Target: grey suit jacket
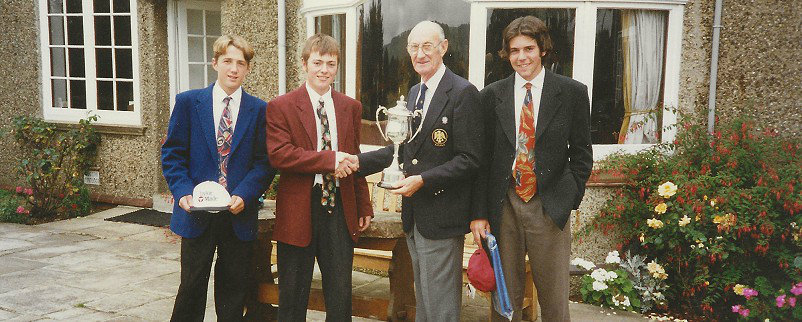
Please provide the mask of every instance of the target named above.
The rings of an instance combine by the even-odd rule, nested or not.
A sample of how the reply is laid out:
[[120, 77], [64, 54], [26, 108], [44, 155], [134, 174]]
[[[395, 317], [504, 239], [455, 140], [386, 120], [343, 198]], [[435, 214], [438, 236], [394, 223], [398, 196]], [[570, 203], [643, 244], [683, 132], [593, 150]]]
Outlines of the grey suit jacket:
[[[585, 185], [589, 177], [593, 161], [589, 126], [590, 110], [587, 87], [573, 79], [546, 71], [535, 133], [535, 156], [534, 167], [537, 180], [537, 192], [541, 198], [544, 210], [557, 226], [563, 229], [573, 209], [577, 209], [584, 195]], [[491, 227], [500, 227], [501, 210], [503, 199], [510, 185], [515, 154], [515, 104], [523, 104], [514, 101], [514, 90], [515, 74], [491, 84], [481, 90], [484, 121], [486, 125], [485, 142], [488, 152], [483, 159], [482, 170], [474, 188], [474, 219], [489, 219]]]
[[[430, 103], [420, 132], [413, 141], [403, 145], [399, 155], [406, 176], [421, 175], [425, 185], [410, 197], [403, 197], [402, 216], [404, 231], [409, 233], [415, 223], [420, 234], [429, 239], [444, 239], [463, 235], [469, 231], [468, 226], [471, 216], [472, 187], [479, 167], [482, 150], [483, 123], [480, 116], [480, 98], [478, 90], [465, 79], [446, 69]], [[380, 171], [391, 164], [394, 146], [390, 145], [384, 148], [359, 155], [360, 173], [366, 175]], [[412, 87], [409, 92], [408, 109], [413, 109], [413, 105], [416, 101], [420, 84]]]

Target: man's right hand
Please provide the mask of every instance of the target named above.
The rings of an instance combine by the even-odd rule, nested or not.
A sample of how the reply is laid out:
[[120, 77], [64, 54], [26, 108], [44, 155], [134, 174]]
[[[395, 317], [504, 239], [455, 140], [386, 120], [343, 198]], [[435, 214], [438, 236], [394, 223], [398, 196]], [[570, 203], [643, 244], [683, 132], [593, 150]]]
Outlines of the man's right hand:
[[190, 208], [192, 205], [192, 195], [186, 195], [179, 200], [179, 206], [183, 209], [188, 212], [190, 212]]
[[335, 170], [335, 176], [340, 179], [345, 177], [357, 171], [359, 167], [359, 161], [357, 156], [342, 152], [337, 152], [338, 165]]
[[479, 248], [482, 248], [481, 238], [486, 238], [486, 234], [490, 232], [490, 225], [487, 219], [477, 219], [470, 222], [470, 228], [473, 235], [475, 243]]

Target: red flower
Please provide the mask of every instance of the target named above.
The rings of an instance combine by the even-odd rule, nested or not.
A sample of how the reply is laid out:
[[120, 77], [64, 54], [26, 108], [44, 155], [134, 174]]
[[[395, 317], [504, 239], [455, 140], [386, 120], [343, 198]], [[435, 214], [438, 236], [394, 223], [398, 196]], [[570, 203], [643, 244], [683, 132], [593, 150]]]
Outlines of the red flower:
[[71, 203], [71, 208], [73, 209], [77, 209], [77, 204], [73, 203], [72, 205]]

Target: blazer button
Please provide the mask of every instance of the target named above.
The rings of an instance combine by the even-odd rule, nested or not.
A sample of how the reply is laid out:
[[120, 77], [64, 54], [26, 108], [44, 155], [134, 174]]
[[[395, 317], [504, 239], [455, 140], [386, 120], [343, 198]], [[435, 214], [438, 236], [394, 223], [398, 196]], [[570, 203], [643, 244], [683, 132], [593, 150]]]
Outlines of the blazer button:
[[413, 165], [417, 165], [418, 164], [418, 160], [417, 159], [413, 159], [412, 162]]

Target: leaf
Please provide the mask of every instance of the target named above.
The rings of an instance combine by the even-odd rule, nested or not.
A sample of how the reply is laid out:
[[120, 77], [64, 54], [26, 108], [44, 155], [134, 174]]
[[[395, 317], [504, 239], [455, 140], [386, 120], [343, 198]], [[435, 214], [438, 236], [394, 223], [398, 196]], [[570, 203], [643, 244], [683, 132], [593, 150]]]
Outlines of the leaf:
[[802, 257], [799, 256], [794, 259], [794, 267], [798, 269], [802, 269]]

